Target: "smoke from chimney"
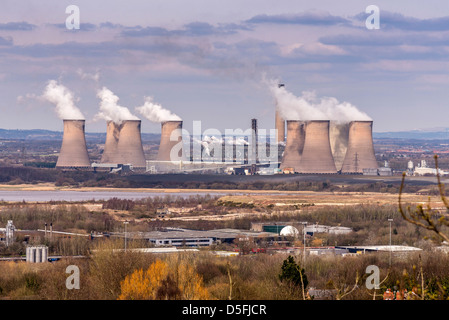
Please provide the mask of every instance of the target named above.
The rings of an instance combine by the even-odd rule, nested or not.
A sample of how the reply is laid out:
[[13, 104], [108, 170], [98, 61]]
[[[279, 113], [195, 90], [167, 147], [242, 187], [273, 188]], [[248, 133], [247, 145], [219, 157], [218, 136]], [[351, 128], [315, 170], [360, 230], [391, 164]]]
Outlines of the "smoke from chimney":
[[101, 99], [100, 106], [100, 110], [95, 117], [95, 119], [103, 119], [107, 121], [112, 121], [117, 124], [119, 124], [125, 120], [139, 120], [139, 118], [134, 115], [130, 112], [128, 108], [118, 105], [119, 98], [110, 90], [104, 87], [97, 92], [97, 97]]
[[74, 97], [71, 91], [63, 85], [59, 84], [54, 80], [50, 80], [45, 89], [41, 97], [56, 105], [55, 110], [57, 114], [60, 119], [84, 120], [85, 118], [81, 111], [75, 106]]
[[182, 120], [179, 116], [164, 108], [160, 104], [154, 103], [152, 97], [146, 97], [144, 105], [136, 108], [139, 113], [147, 119], [153, 122], [158, 123], [169, 121], [180, 121]]
[[298, 97], [286, 90], [285, 86], [279, 86], [277, 80], [268, 80], [264, 82], [268, 84], [271, 93], [275, 99], [281, 117], [290, 120], [330, 120], [344, 122], [359, 120], [371, 120], [370, 116], [359, 110], [353, 105], [347, 102], [341, 102], [333, 97], [317, 97], [315, 92], [305, 91]]

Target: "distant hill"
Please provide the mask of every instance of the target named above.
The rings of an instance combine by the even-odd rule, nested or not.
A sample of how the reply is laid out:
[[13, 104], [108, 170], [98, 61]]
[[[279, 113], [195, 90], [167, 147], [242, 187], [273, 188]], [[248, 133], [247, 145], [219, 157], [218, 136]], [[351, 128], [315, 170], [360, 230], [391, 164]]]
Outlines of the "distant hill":
[[[62, 140], [63, 132], [38, 129], [21, 130], [17, 129], [0, 129], [0, 139], [4, 139], [33, 140]], [[97, 133], [85, 132], [86, 140], [105, 140], [106, 133]], [[141, 135], [143, 140], [147, 141], [158, 140], [160, 139], [160, 134], [148, 133], [142, 133]]]
[[373, 132], [373, 138], [378, 139], [386, 138], [395, 139], [426, 139], [424, 140], [440, 139], [449, 140], [449, 128], [445, 129], [441, 128], [440, 130], [436, 131], [432, 131], [432, 129], [422, 130], [401, 131], [397, 132]]
[[[432, 129], [429, 129], [393, 132], [373, 132], [373, 138], [378, 139], [423, 139], [427, 140], [438, 139], [442, 139], [449, 140], [449, 128], [436, 128]], [[12, 129], [0, 129], [0, 139], [9, 139], [32, 140], [62, 140], [63, 132], [59, 131], [53, 131], [41, 129], [30, 129], [26, 130]], [[105, 141], [106, 133], [98, 133], [86, 132], [86, 140], [90, 141], [99, 140]], [[142, 139], [146, 141], [156, 141], [160, 139], [160, 134], [152, 133], [142, 133]]]

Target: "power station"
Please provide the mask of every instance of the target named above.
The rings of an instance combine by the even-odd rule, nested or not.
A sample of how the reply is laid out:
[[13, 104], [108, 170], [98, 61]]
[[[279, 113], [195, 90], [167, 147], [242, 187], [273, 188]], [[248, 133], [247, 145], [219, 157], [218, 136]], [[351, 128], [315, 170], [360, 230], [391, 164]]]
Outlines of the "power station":
[[[284, 119], [279, 101], [275, 101], [275, 135], [270, 142], [266, 139], [261, 143], [258, 133], [257, 119], [251, 119], [251, 133], [245, 138], [243, 150], [238, 151], [237, 145], [242, 146], [242, 137], [232, 137], [232, 149], [227, 148], [228, 141], [218, 136], [212, 152], [226, 155], [221, 163], [208, 160], [203, 155], [204, 150], [209, 151], [209, 146], [201, 143], [201, 155], [192, 158], [193, 135], [190, 139], [190, 158], [185, 158], [182, 133], [183, 121], [177, 120], [161, 121], [161, 135], [157, 155], [154, 160], [146, 160], [141, 137], [141, 120], [124, 120], [119, 123], [107, 120], [106, 137], [100, 163], [90, 163], [85, 138], [85, 120], [63, 120], [64, 126], [63, 140], [56, 167], [66, 169], [106, 168], [112, 171], [119, 170], [119, 166], [129, 166], [131, 170], [145, 171], [149, 173], [171, 173], [191, 171], [204, 172], [228, 168], [233, 164], [234, 173], [237, 167], [244, 168], [252, 175], [267, 168], [267, 157], [261, 160], [260, 145], [264, 144], [263, 148], [275, 146], [276, 151], [282, 150], [281, 155], [275, 159], [269, 158], [269, 166], [276, 164], [276, 170], [272, 173], [325, 174], [361, 174], [378, 171], [378, 165], [375, 157], [372, 132], [373, 121], [358, 121], [345, 122], [332, 119], [324, 120], [308, 120]], [[284, 87], [280, 83], [277, 88]], [[244, 158], [239, 154], [243, 152]]]

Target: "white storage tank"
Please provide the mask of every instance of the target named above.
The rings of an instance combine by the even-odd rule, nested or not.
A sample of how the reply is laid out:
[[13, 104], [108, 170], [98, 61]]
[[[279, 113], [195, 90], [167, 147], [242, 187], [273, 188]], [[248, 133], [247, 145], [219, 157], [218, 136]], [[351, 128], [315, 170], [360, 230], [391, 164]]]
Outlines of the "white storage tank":
[[39, 246], [28, 246], [26, 249], [26, 261], [32, 263], [40, 263], [47, 262], [48, 260], [48, 247], [46, 246], [41, 245]]

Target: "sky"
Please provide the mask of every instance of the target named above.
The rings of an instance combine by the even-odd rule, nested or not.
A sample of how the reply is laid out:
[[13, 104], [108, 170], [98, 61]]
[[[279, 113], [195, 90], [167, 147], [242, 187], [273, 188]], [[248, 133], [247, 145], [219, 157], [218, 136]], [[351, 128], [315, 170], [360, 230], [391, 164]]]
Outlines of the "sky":
[[[138, 108], [151, 101], [179, 116], [187, 130], [191, 130], [193, 121], [201, 121], [202, 129], [215, 128], [219, 130], [250, 127], [252, 118], [258, 119], [259, 128], [274, 128], [274, 98], [266, 84], [268, 80], [284, 83], [287, 91], [300, 98], [306, 91], [318, 97], [329, 98], [350, 104], [371, 118], [376, 132], [409, 130], [448, 126], [449, 70], [449, 2], [445, 0], [413, 1], [317, 0], [313, 1], [257, 0], [165, 0], [95, 1], [3, 0], [0, 15], [0, 129], [45, 129], [62, 131], [63, 126], [53, 101], [45, 99], [44, 92], [49, 83], [63, 85], [86, 120], [86, 132], [105, 132], [107, 123], [98, 116], [102, 102], [98, 93], [105, 89], [116, 98], [115, 102], [142, 120], [142, 132], [159, 133], [161, 124], [150, 121], [138, 113]], [[371, 14], [365, 11], [370, 4], [379, 7], [379, 29], [368, 29], [364, 23]], [[76, 5], [79, 9], [80, 29], [67, 29], [66, 22], [72, 12], [66, 13], [68, 5]]]

